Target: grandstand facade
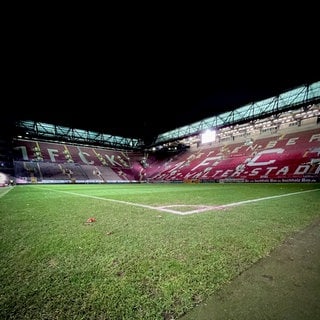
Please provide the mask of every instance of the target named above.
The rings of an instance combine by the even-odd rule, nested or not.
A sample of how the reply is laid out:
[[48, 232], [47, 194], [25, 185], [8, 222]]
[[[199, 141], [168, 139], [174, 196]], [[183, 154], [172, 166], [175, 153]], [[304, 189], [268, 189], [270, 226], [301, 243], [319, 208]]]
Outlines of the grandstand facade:
[[[15, 134], [10, 144], [12, 169], [4, 172], [8, 178], [17, 184], [34, 183], [118, 183], [189, 182], [320, 182], [320, 81], [312, 84], [300, 87], [263, 101], [258, 101], [246, 106], [242, 106], [232, 111], [159, 135], [152, 146], [144, 146], [140, 140], [112, 136], [30, 121], [17, 123]], [[202, 141], [202, 134], [207, 130], [214, 131], [214, 140], [207, 142]]]

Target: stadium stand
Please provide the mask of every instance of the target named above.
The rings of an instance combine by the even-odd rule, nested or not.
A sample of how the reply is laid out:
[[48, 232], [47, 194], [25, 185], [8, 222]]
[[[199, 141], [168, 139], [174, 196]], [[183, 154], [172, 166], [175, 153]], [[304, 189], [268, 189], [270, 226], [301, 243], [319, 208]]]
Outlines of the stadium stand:
[[161, 166], [155, 174], [148, 175], [148, 179], [173, 181], [182, 180], [198, 179], [202, 181], [240, 181], [244, 182], [257, 181], [306, 181], [308, 178], [314, 181], [319, 179], [320, 171], [320, 128], [311, 130], [297, 131], [287, 134], [281, 133], [273, 134], [267, 138], [258, 138], [253, 141], [251, 145], [247, 145], [245, 140], [242, 144], [238, 143], [223, 144], [200, 148], [200, 150], [191, 150], [180, 156], [175, 156]]
[[91, 183], [114, 182], [171, 182], [197, 180], [208, 182], [237, 181], [247, 182], [256, 181], [318, 181], [320, 174], [320, 142], [319, 109], [318, 105], [305, 125], [293, 126], [279, 126], [274, 130], [264, 130], [271, 127], [269, 118], [263, 122], [259, 121], [257, 128], [262, 124], [262, 128], [255, 132], [250, 129], [250, 134], [239, 135], [239, 129], [236, 125], [230, 133], [234, 137], [229, 141], [223, 140], [189, 148], [173, 154], [167, 153], [165, 157], [158, 152], [146, 157], [144, 152], [123, 151], [99, 148], [38, 141], [32, 141], [20, 139], [16, 140], [14, 165], [16, 178], [22, 181], [53, 182], [68, 182]]

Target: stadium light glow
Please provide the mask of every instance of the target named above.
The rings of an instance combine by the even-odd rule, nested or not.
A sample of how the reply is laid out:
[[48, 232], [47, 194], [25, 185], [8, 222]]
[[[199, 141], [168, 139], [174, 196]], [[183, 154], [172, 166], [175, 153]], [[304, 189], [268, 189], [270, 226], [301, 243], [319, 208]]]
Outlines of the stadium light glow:
[[1, 172], [0, 173], [0, 187], [3, 186], [7, 186], [9, 183], [9, 179], [7, 175]]
[[216, 138], [216, 131], [214, 130], [208, 130], [210, 129], [206, 130], [205, 132], [201, 134], [201, 143], [203, 144], [207, 143], [214, 142]]

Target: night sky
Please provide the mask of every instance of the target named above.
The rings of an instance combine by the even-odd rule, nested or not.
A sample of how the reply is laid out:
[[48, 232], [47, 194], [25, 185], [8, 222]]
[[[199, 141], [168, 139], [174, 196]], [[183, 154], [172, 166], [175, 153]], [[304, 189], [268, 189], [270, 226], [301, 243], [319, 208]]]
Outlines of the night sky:
[[35, 25], [31, 24], [17, 30], [11, 46], [6, 46], [8, 72], [4, 76], [5, 82], [3, 89], [6, 95], [1, 113], [5, 129], [13, 120], [35, 120], [82, 129], [87, 129], [119, 136], [141, 138], [149, 140], [156, 135], [218, 114], [225, 111], [231, 111], [245, 104], [270, 97], [304, 84], [319, 81], [320, 77], [317, 50], [311, 46], [302, 51], [293, 50], [288, 44], [293, 42], [286, 36], [286, 43], [282, 42], [283, 34], [257, 38], [251, 33], [245, 40], [241, 32], [229, 35], [210, 32], [206, 33], [188, 32], [184, 29], [170, 30], [166, 32], [135, 28], [114, 32], [98, 32], [94, 27], [87, 29], [78, 26], [58, 29], [56, 23]]

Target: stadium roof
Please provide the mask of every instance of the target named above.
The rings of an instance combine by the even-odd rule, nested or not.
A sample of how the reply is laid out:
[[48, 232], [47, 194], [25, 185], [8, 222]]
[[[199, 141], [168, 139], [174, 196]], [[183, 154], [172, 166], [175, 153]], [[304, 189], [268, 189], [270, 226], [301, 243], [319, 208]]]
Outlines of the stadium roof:
[[88, 144], [95, 144], [125, 149], [133, 149], [137, 150], [152, 148], [165, 144], [173, 142], [180, 144], [180, 140], [216, 128], [221, 128], [230, 125], [239, 124], [249, 121], [255, 121], [263, 117], [272, 116], [279, 116], [280, 113], [299, 108], [298, 114], [302, 109], [305, 111], [313, 108], [313, 105], [320, 102], [320, 81], [301, 86], [268, 98], [247, 104], [239, 107], [234, 110], [228, 111], [215, 116], [208, 117], [199, 121], [160, 134], [148, 146], [142, 139], [128, 138], [92, 131], [67, 127], [60, 125], [28, 120], [24, 121], [17, 121], [16, 126], [16, 133], [17, 137], [22, 137], [26, 139], [31, 139], [56, 140], [73, 143]]
[[174, 80], [158, 81], [150, 84], [140, 81], [140, 85], [118, 84], [109, 86], [109, 90], [102, 90], [97, 93], [95, 86], [99, 84], [86, 83], [75, 85], [66, 93], [55, 93], [56, 88], [48, 86], [36, 89], [38, 92], [24, 92], [27, 103], [13, 109], [5, 110], [9, 120], [29, 120], [40, 121], [69, 127], [95, 131], [124, 137], [139, 138], [150, 141], [157, 135], [226, 111], [230, 111], [249, 103], [268, 98], [307, 83], [312, 83], [311, 79], [297, 77], [289, 80], [260, 81], [241, 81], [237, 79], [220, 82], [214, 79], [199, 79], [196, 75], [186, 78], [181, 76]]

